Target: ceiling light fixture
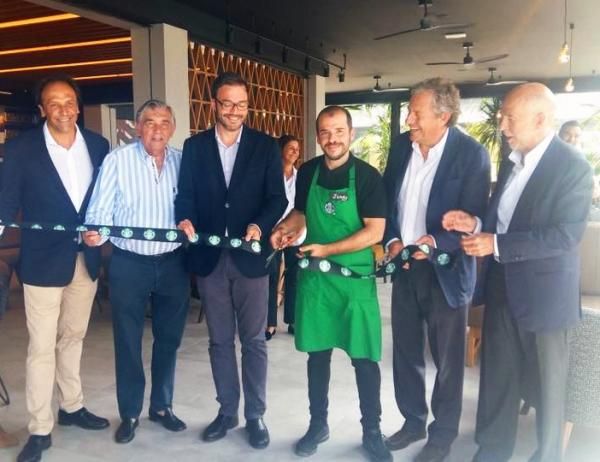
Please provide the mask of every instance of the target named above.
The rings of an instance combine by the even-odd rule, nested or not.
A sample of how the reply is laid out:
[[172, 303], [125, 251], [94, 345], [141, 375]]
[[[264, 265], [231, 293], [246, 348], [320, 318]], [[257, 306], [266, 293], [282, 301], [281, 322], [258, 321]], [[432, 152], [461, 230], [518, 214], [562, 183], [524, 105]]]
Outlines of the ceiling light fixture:
[[21, 72], [34, 71], [52, 69], [57, 69], [65, 67], [78, 67], [98, 65], [112, 64], [125, 63], [132, 62], [132, 58], [122, 58], [118, 59], [98, 60], [93, 61], [79, 62], [64, 63], [51, 65], [33, 66], [5, 69], [0, 69], [0, 74], [14, 73]]
[[131, 37], [120, 37], [122, 38], [117, 38], [78, 42], [34, 47], [4, 50], [0, 50], [0, 56], [46, 51], [93, 46], [111, 44], [118, 43], [131, 42]]
[[560, 50], [559, 54], [558, 59], [560, 63], [565, 64], [569, 63], [570, 59], [569, 46], [567, 42], [567, 12], [568, 14], [567, 4], [568, 0], [564, 0], [564, 37], [563, 44]]
[[573, 37], [574, 23], [570, 23], [570, 44], [571, 54], [569, 62], [569, 77], [566, 83], [565, 88], [565, 92], [573, 92], [575, 88], [573, 79], [572, 74], [572, 67], [574, 54], [573, 45]]
[[340, 69], [339, 73], [338, 74], [338, 82], [340, 83], [344, 83], [345, 81], [345, 72], [347, 61], [347, 56], [345, 52], [343, 55], [343, 65]]
[[24, 26], [40, 24], [44, 23], [60, 21], [78, 18], [81, 16], [75, 14], [69, 13], [64, 14], [59, 14], [40, 17], [17, 20], [10, 21], [0, 22], [0, 29], [10, 28]]
[[9, 96], [12, 95], [12, 92], [8, 91], [0, 90], [0, 95], [5, 95]]
[[467, 36], [466, 32], [451, 32], [449, 33], [445, 33], [445, 38], [449, 40], [458, 39], [463, 39], [467, 37]]
[[74, 80], [79, 81], [93, 80], [98, 79], [121, 78], [126, 78], [131, 77], [134, 75], [131, 73], [116, 73], [114, 74], [104, 74], [87, 76], [75, 77]]

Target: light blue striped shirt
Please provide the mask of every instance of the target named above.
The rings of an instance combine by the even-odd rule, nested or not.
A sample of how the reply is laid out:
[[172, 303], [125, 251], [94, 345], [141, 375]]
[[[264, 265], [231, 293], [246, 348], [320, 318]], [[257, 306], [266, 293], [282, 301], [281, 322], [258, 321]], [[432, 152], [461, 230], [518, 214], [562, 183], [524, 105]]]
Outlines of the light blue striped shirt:
[[[102, 164], [87, 211], [85, 223], [89, 224], [139, 227], [176, 228], [174, 206], [182, 155], [181, 151], [168, 146], [162, 170], [159, 175], [152, 157], [145, 150], [140, 140], [133, 143], [117, 148], [109, 153]], [[181, 243], [157, 242], [111, 237], [111, 242], [119, 248], [142, 255], [157, 255], [175, 250]]]

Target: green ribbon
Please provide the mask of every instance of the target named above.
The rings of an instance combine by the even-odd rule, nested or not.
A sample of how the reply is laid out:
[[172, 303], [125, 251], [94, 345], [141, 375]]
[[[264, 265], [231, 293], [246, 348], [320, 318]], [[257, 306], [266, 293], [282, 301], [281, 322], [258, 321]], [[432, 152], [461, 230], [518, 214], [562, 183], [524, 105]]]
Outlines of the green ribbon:
[[133, 239], [151, 242], [178, 242], [182, 243], [187, 242], [193, 244], [232, 249], [240, 249], [256, 255], [261, 254], [262, 248], [260, 241], [256, 240], [245, 241], [245, 239], [228, 237], [205, 233], [196, 233], [192, 239], [188, 239], [186, 234], [179, 229], [165, 228], [134, 227], [107, 225], [67, 225], [47, 223], [21, 222], [6, 222], [0, 219], [0, 225], [5, 227], [41, 231], [68, 232], [74, 232], [97, 231], [102, 237], [113, 237], [125, 239]]

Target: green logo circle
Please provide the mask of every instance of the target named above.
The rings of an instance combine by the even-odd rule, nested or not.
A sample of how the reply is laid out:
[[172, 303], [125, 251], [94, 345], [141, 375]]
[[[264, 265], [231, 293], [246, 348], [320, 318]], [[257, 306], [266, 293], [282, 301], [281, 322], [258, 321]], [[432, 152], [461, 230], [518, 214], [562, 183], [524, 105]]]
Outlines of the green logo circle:
[[221, 240], [220, 236], [212, 235], [208, 237], [208, 241], [210, 245], [216, 246], [220, 244]]
[[300, 268], [304, 269], [308, 267], [309, 265], [309, 261], [307, 258], [303, 258], [299, 260], [298, 264]]
[[102, 236], [105, 237], [110, 236], [111, 232], [110, 228], [106, 227], [101, 227], [98, 229], [98, 233]]
[[242, 241], [239, 239], [233, 238], [235, 239], [231, 239], [230, 243], [231, 247], [236, 248], [240, 247], [242, 245]]
[[325, 260], [323, 260], [319, 262], [319, 267], [320, 271], [325, 272], [329, 272], [331, 268], [331, 264], [327, 261]]
[[65, 231], [65, 227], [62, 225], [58, 224], [53, 227], [53, 230], [58, 231]]
[[144, 238], [147, 240], [152, 240], [154, 239], [156, 235], [154, 230], [150, 229], [146, 229], [143, 234]]
[[88, 229], [87, 227], [83, 225], [80, 225], [76, 227], [76, 231], [79, 232], [84, 232], [88, 231]]
[[171, 230], [166, 233], [166, 239], [171, 242], [175, 241], [177, 239], [178, 235], [176, 231]]
[[125, 228], [121, 230], [121, 236], [124, 238], [131, 238], [133, 235], [133, 231], [129, 228]]
[[421, 251], [426, 254], [429, 255], [429, 254], [431, 250], [430, 246], [426, 244], [422, 244], [418, 246]]
[[259, 242], [257, 241], [253, 241], [251, 244], [251, 248], [253, 252], [258, 254], [259, 253], [261, 252], [261, 246]]
[[33, 224], [32, 226], [31, 224], [31, 229], [39, 230], [43, 229], [41, 225], [37, 224]]
[[394, 263], [390, 263], [385, 266], [385, 271], [387, 274], [391, 274], [396, 270], [396, 266]]
[[444, 266], [449, 264], [450, 262], [450, 256], [446, 253], [442, 253], [437, 256], [437, 261], [440, 266]]
[[345, 267], [342, 267], [341, 270], [341, 274], [346, 277], [352, 276], [350, 275], [352, 274], [351, 270]]
[[199, 240], [199, 236], [196, 232], [190, 239], [189, 237], [189, 242], [192, 243], [197, 243]]
[[410, 257], [410, 253], [409, 249], [405, 248], [404, 248], [401, 253], [401, 259], [404, 261], [408, 261]]

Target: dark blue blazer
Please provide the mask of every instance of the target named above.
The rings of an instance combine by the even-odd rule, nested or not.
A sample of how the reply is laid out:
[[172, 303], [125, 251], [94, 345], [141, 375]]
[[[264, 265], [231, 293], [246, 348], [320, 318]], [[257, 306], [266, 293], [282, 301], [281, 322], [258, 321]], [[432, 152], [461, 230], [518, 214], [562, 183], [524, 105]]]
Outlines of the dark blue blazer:
[[[206, 130], [187, 139], [184, 144], [177, 196], [175, 202], [176, 222], [189, 218], [198, 232], [224, 235], [226, 227], [230, 237], [243, 237], [249, 224], [253, 223], [260, 227], [262, 244], [266, 249], [271, 231], [285, 210], [287, 203], [283, 181], [282, 163], [278, 146], [274, 139], [244, 125], [236, 159], [228, 189], [226, 184], [215, 135], [215, 129]], [[188, 250], [188, 263], [190, 271], [199, 276], [207, 276], [214, 270], [220, 255], [221, 249], [198, 245], [191, 245]], [[254, 255], [241, 250], [232, 250], [231, 255], [238, 270], [247, 277], [257, 277], [266, 275], [264, 250], [262, 255]]]
[[[504, 266], [506, 286], [509, 307], [515, 319], [524, 330], [540, 332], [569, 327], [577, 323], [580, 317], [580, 264], [578, 245], [584, 232], [590, 207], [593, 184], [591, 168], [582, 155], [555, 136], [528, 182], [517, 204], [506, 234], [497, 234], [499, 261]], [[496, 233], [497, 211], [500, 197], [514, 164], [508, 159], [501, 165], [497, 186], [490, 200], [490, 204], [484, 222], [484, 232]], [[492, 255], [484, 260], [477, 292], [477, 301], [484, 301], [486, 277]]]
[[[51, 159], [45, 143], [42, 125], [6, 142], [2, 187], [0, 194], [0, 219], [8, 221], [15, 220], [20, 210], [24, 222], [44, 222], [71, 225], [83, 224], [88, 203], [100, 165], [109, 148], [108, 141], [99, 135], [85, 129], [79, 128], [86, 143], [93, 169], [93, 178], [80, 210], [75, 209]], [[19, 261], [17, 267], [19, 277], [23, 283], [37, 286], [52, 287], [62, 287], [68, 285], [73, 277], [77, 253], [79, 249], [77, 232], [45, 232], [29, 230], [23, 230], [21, 236], [21, 244]], [[84, 246], [85, 259], [88, 272], [93, 281], [97, 278], [100, 262], [100, 248], [89, 248]]]
[[[467, 305], [472, 297], [476, 280], [475, 259], [464, 254], [460, 247], [460, 237], [458, 233], [445, 231], [441, 225], [443, 215], [449, 210], [460, 209], [479, 217], [483, 217], [489, 195], [490, 181], [490, 163], [488, 153], [483, 146], [456, 128], [450, 127], [443, 153], [433, 181], [426, 212], [426, 223], [427, 233], [433, 236], [439, 249], [451, 252], [455, 255], [455, 264], [451, 267], [434, 266], [435, 273], [448, 303], [451, 307], [457, 308]], [[388, 201], [389, 212], [384, 237], [384, 244], [395, 238], [403, 239], [398, 224], [398, 198], [412, 152], [412, 144], [409, 137], [409, 132], [405, 132], [397, 137], [392, 144], [384, 176]], [[417, 200], [410, 197], [406, 200]]]

